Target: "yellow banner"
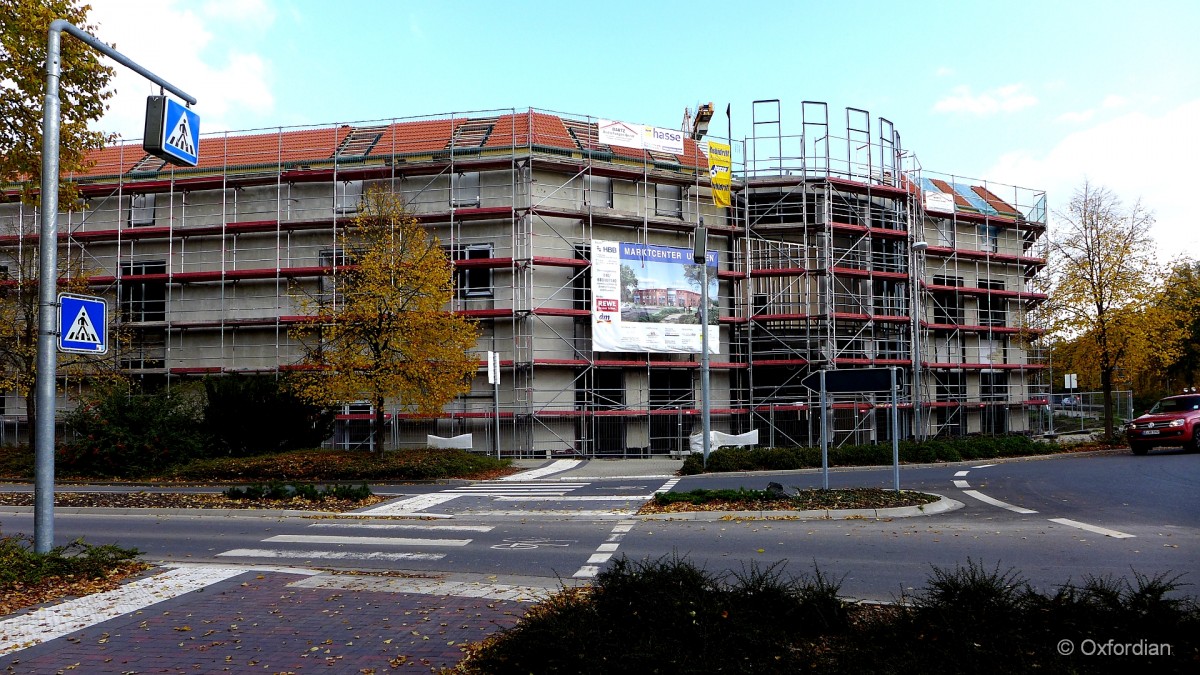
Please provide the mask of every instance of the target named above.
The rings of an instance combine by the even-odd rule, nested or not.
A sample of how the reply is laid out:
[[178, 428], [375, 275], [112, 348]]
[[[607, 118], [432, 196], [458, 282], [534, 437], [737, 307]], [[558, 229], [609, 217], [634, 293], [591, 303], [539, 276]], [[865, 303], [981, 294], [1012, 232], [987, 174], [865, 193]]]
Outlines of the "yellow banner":
[[731, 145], [710, 141], [708, 159], [710, 170], [710, 180], [714, 205], [718, 207], [731, 207], [730, 187], [731, 183]]

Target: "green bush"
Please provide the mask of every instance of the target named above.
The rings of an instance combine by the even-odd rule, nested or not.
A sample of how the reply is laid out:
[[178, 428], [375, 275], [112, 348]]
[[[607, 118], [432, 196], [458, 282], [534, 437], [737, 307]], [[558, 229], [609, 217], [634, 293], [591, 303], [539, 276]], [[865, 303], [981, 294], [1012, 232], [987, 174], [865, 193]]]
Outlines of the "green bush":
[[517, 626], [504, 632], [459, 668], [467, 672], [500, 675], [507, 673], [790, 673], [808, 671], [806, 656], [791, 648], [792, 635], [842, 633], [848, 629], [846, 604], [837, 597], [841, 582], [821, 574], [796, 580], [783, 577], [780, 566], [752, 567], [740, 574], [713, 574], [675, 556], [636, 563], [622, 556], [597, 576], [590, 592], [565, 591], [529, 613]]
[[58, 450], [58, 464], [63, 473], [99, 477], [139, 477], [160, 472], [168, 466], [205, 455], [212, 443], [202, 429], [200, 406], [191, 392], [178, 388], [171, 392], [142, 393], [126, 382], [118, 382], [97, 388], [64, 418], [73, 434]]
[[[901, 463], [931, 463], [1048, 454], [1059, 451], [1059, 446], [1022, 436], [1001, 436], [946, 439], [931, 439], [919, 442], [902, 441], [897, 445]], [[815, 447], [793, 448], [760, 448], [728, 447], [710, 452], [707, 470], [703, 465], [702, 456], [698, 454], [688, 455], [681, 469], [681, 474], [688, 475], [710, 472], [789, 470], [821, 467], [820, 449]], [[831, 446], [828, 457], [830, 466], [867, 466], [890, 465], [893, 460], [891, 443]]]
[[334, 410], [304, 402], [291, 392], [286, 381], [270, 376], [224, 375], [205, 377], [204, 384], [206, 399], [203, 414], [206, 429], [218, 445], [216, 454], [240, 457], [265, 453], [317, 447], [333, 433]]
[[273, 481], [267, 484], [257, 483], [242, 487], [232, 487], [224, 491], [225, 497], [236, 500], [280, 500], [303, 499], [311, 501], [323, 501], [328, 498], [341, 499], [351, 501], [362, 501], [374, 494], [365, 483], [357, 487], [350, 485], [328, 485], [319, 489], [310, 483], [292, 483]]
[[97, 579], [102, 578], [120, 563], [134, 559], [141, 553], [136, 549], [119, 547], [115, 545], [93, 545], [77, 540], [67, 545], [54, 547], [47, 554], [34, 551], [32, 538], [22, 535], [0, 536], [0, 587], [11, 584], [36, 584], [47, 578], [73, 576]]

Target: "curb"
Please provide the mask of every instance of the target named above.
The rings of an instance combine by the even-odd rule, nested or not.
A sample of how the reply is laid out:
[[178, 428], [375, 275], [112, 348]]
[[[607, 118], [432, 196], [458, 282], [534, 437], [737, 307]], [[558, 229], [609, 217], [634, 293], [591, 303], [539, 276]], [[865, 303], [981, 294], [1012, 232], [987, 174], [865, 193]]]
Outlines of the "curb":
[[956, 500], [938, 494], [939, 501], [926, 505], [871, 509], [835, 509], [796, 511], [781, 510], [763, 511], [701, 511], [655, 514], [642, 514], [631, 517], [641, 520], [679, 520], [708, 522], [734, 519], [789, 520], [830, 520], [883, 519], [938, 515], [962, 508], [964, 504]]

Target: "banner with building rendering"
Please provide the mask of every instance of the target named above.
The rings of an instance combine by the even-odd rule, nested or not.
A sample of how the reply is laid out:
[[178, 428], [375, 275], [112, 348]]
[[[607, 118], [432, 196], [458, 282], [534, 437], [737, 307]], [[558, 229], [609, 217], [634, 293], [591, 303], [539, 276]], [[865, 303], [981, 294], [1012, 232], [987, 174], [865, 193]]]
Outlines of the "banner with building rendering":
[[732, 158], [730, 145], [712, 141], [708, 142], [708, 161], [710, 169], [710, 181], [713, 200], [716, 207], [731, 207], [731, 200], [730, 193]]
[[[699, 353], [702, 343], [700, 314], [702, 266], [694, 263], [692, 249], [639, 243], [592, 240], [592, 334], [594, 351], [678, 353]], [[717, 251], [706, 251], [709, 304], [709, 353], [719, 353], [719, 332], [717, 328]]]

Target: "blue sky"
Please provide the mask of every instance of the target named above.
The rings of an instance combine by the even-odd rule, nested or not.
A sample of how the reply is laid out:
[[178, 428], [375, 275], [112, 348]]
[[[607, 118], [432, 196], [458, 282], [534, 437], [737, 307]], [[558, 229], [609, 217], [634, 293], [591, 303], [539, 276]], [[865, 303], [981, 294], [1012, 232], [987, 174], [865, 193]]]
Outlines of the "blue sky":
[[[1182, 253], [1200, 259], [1192, 185], [1200, 154], [1200, 4], [1193, 0], [1129, 2], [806, 2], [624, 2], [525, 2], [326, 0], [90, 0], [99, 37], [199, 99], [204, 132], [332, 123], [506, 108], [537, 108], [678, 129], [685, 109], [711, 101], [719, 112], [713, 128], [724, 136], [726, 103], [732, 105], [734, 139], [749, 135], [751, 100], [780, 99], [784, 134], [799, 134], [801, 101], [827, 101], [840, 127], [844, 107], [862, 108], [891, 120], [924, 169], [1047, 190], [1052, 209], [1064, 210], [1073, 190], [1086, 179], [1112, 190], [1128, 203], [1139, 199], [1158, 215], [1154, 233], [1165, 259]], [[145, 97], [157, 89], [126, 70], [116, 78], [117, 96], [99, 128], [140, 138]]]

